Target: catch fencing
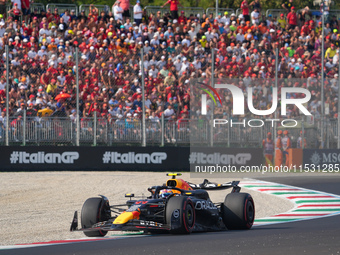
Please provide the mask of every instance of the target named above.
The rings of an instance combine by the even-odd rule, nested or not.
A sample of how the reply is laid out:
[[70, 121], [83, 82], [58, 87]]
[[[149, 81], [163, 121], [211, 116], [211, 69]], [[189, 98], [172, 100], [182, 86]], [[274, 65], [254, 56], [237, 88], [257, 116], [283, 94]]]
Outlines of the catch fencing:
[[67, 10], [72, 11], [70, 10], [75, 10], [76, 15], [80, 14], [79, 13], [78, 10], [78, 6], [75, 4], [61, 4], [55, 3], [51, 3], [46, 5], [46, 9], [50, 9], [52, 10], [56, 8], [57, 8], [59, 13], [62, 13], [66, 11]]
[[[77, 16], [83, 9], [86, 15], [89, 15], [89, 10], [90, 4], [82, 4], [79, 6], [75, 4], [50, 3], [45, 6], [44, 4], [40, 3], [30, 3], [30, 10], [32, 14], [36, 9], [39, 14], [41, 10], [46, 10], [50, 8], [52, 9], [57, 8], [59, 13], [62, 13], [66, 10], [75, 10]], [[208, 7], [210, 8], [205, 9], [201, 7], [180, 7], [178, 11], [184, 11], [185, 15], [188, 16], [192, 14], [196, 17], [198, 13], [201, 18], [203, 14], [216, 14], [216, 8]], [[170, 12], [168, 7], [161, 8], [160, 6], [145, 6], [144, 8], [146, 11], [147, 15], [153, 14], [154, 16], [157, 12], [161, 12], [162, 15], [168, 12]], [[242, 9], [239, 8], [235, 10], [231, 8], [218, 8], [218, 12], [223, 16], [224, 12], [227, 11], [229, 15], [233, 13], [237, 16], [242, 13]], [[279, 17], [281, 13], [285, 13], [288, 12], [284, 9], [267, 9], [264, 14], [268, 17], [270, 13], [273, 17]], [[112, 6], [106, 5], [91, 5], [97, 8], [99, 12], [104, 11], [108, 14], [111, 10]], [[320, 9], [310, 9], [308, 13], [314, 20], [316, 16], [321, 15]], [[340, 17], [340, 9], [330, 9], [329, 12], [330, 16], [336, 16], [338, 20]], [[12, 4], [6, 4], [6, 10], [8, 11], [12, 8]], [[133, 18], [133, 5], [130, 5], [130, 10], [131, 18]]]
[[[283, 9], [267, 9], [266, 12], [266, 16], [272, 15], [274, 17], [279, 18], [281, 13], [287, 14], [287, 10]], [[313, 19], [315, 20], [317, 16], [321, 16], [321, 12], [320, 9], [308, 9], [310, 10], [306, 11], [306, 19]], [[340, 18], [340, 10], [338, 9], [332, 9], [330, 10], [329, 11], [329, 16], [336, 16], [337, 20], [338, 19]], [[305, 9], [302, 9], [298, 11], [301, 12]]]
[[[148, 145], [183, 145], [210, 146], [211, 144], [224, 147], [233, 147], [256, 148], [262, 146], [262, 142], [266, 137], [268, 132], [274, 133], [274, 127], [269, 123], [265, 123], [263, 127], [253, 128], [242, 125], [217, 125], [213, 129], [211, 121], [205, 120], [195, 120], [185, 119], [174, 121], [161, 119], [157, 120], [150, 120], [146, 121], [146, 140]], [[9, 140], [10, 145], [76, 145], [76, 135], [77, 131], [75, 122], [69, 118], [61, 117], [27, 117], [23, 116], [22, 118], [10, 117]], [[141, 145], [143, 132], [142, 121], [138, 119], [119, 119], [111, 121], [103, 118], [89, 117], [85, 117], [80, 120], [80, 145], [105, 146], [111, 146], [115, 144], [128, 144]], [[304, 139], [306, 139], [306, 148], [319, 148], [321, 145], [320, 131], [322, 122], [321, 120], [315, 120], [313, 126], [303, 121], [298, 121], [298, 126], [295, 128], [284, 129], [289, 131], [289, 136], [291, 139], [293, 148], [297, 147], [297, 140], [301, 134], [301, 130], [304, 130]], [[325, 130], [324, 144], [324, 148], [336, 148], [339, 131], [337, 119], [327, 119], [323, 121]], [[5, 126], [0, 123], [0, 145], [4, 145]]]
[[[223, 16], [225, 12], [228, 12], [228, 15], [232, 15], [230, 14], [235, 13], [235, 10], [231, 8], [218, 8], [217, 12], [219, 16], [220, 15]], [[215, 16], [216, 12], [216, 8], [207, 8], [206, 10], [206, 14], [208, 15], [210, 14], [214, 14]]]
[[[187, 17], [191, 14], [195, 15], [196, 17], [198, 13], [199, 14], [201, 18], [202, 16], [206, 11], [203, 8], [199, 7], [182, 7], [178, 8], [179, 13], [180, 11], [184, 11], [185, 16]], [[147, 15], [150, 15], [151, 13], [155, 15], [157, 12], [161, 12], [161, 15], [163, 15], [166, 13], [170, 13], [170, 12], [169, 8], [166, 7], [162, 8], [159, 6], [145, 6], [144, 10], [145, 9], [147, 13]]]

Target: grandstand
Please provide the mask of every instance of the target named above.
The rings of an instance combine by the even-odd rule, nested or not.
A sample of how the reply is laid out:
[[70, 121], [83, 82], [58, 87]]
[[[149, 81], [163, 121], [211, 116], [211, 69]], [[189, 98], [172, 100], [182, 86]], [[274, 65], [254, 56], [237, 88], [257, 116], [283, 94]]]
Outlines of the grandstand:
[[[189, 88], [200, 82], [208, 84], [226, 82], [236, 84], [244, 90], [251, 86], [254, 90], [254, 107], [258, 109], [269, 109], [272, 101], [272, 89], [277, 82], [278, 87], [302, 87], [311, 91], [312, 97], [306, 107], [313, 114], [312, 118], [302, 119], [299, 109], [292, 107], [288, 109], [288, 116], [275, 116], [280, 119], [293, 118], [299, 120], [299, 126], [291, 132], [295, 144], [303, 124], [306, 134], [308, 147], [334, 148], [338, 137], [338, 111], [340, 24], [339, 12], [331, 9], [323, 29], [319, 12], [306, 9], [297, 11], [275, 10], [249, 11], [250, 20], [239, 10], [226, 9], [216, 17], [213, 11], [200, 8], [179, 8], [179, 19], [173, 19], [168, 11], [159, 7], [145, 7], [140, 25], [134, 20], [132, 7], [130, 18], [116, 19], [108, 6], [84, 6], [50, 4], [46, 6], [37, 3], [31, 6], [31, 15], [17, 14], [10, 5], [1, 17], [0, 26], [1, 75], [0, 80], [0, 143], [23, 144], [92, 144], [110, 145], [120, 143], [140, 143], [144, 139], [149, 144], [188, 144], [192, 141], [203, 144], [215, 143], [253, 147], [260, 146], [268, 131], [272, 132], [281, 126], [264, 127], [254, 131], [246, 127], [224, 127], [211, 132], [209, 118], [199, 116], [196, 110], [190, 108], [191, 95]], [[214, 115], [233, 119], [231, 107], [232, 103], [231, 93], [223, 92], [223, 105], [212, 107]], [[322, 83], [321, 56], [321, 40], [324, 40], [324, 82]], [[79, 127], [77, 130], [77, 105], [79, 105]], [[145, 104], [145, 123], [143, 119], [143, 100]], [[321, 85], [324, 84], [324, 99], [321, 94]], [[192, 129], [200, 135], [191, 135]], [[326, 35], [322, 38], [322, 29]], [[9, 90], [6, 98], [6, 86]], [[247, 118], [255, 117], [247, 114]]]

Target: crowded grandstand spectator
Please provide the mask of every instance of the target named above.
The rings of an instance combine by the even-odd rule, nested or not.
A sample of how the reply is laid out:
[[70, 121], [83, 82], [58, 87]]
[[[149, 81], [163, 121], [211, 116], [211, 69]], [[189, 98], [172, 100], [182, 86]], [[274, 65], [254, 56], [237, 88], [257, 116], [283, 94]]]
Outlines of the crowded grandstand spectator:
[[133, 9], [134, 21], [136, 23], [135, 25], [139, 26], [142, 20], [142, 16], [143, 12], [141, 7], [140, 5], [140, 1], [138, 0], [136, 2], [136, 4]]

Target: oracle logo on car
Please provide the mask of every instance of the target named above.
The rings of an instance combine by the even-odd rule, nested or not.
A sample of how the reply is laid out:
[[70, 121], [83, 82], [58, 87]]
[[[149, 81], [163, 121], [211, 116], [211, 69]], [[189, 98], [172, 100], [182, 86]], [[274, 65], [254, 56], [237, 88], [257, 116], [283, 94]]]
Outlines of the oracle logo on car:
[[212, 209], [217, 209], [217, 207], [210, 201], [197, 201], [195, 205], [195, 209], [197, 210]]

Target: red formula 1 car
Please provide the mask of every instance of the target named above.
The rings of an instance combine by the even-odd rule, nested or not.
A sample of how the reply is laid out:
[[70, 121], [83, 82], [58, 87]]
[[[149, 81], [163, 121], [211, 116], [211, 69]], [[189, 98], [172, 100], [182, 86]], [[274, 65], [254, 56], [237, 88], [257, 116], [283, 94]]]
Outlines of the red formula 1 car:
[[[240, 193], [239, 181], [220, 184], [213, 183], [206, 180], [201, 184], [193, 184], [180, 179], [175, 178], [182, 174], [167, 174], [172, 177], [163, 186], [155, 186], [148, 188], [150, 196], [145, 199], [138, 199], [134, 200], [134, 194], [125, 194], [129, 199], [125, 204], [117, 205], [110, 205], [108, 199], [104, 196], [88, 198], [83, 205], [81, 212], [81, 229], [78, 228], [78, 214], [76, 210], [71, 226], [71, 231], [83, 231], [86, 236], [92, 237], [105, 236], [108, 231], [142, 231], [154, 233], [165, 233], [182, 234], [194, 232], [209, 231], [217, 231], [229, 229], [250, 229], [253, 224], [255, 216], [255, 209], [254, 202], [250, 194], [246, 193]], [[223, 203], [213, 203], [210, 199], [207, 190], [220, 189], [228, 189], [232, 189], [230, 194], [226, 195], [225, 199]]]

